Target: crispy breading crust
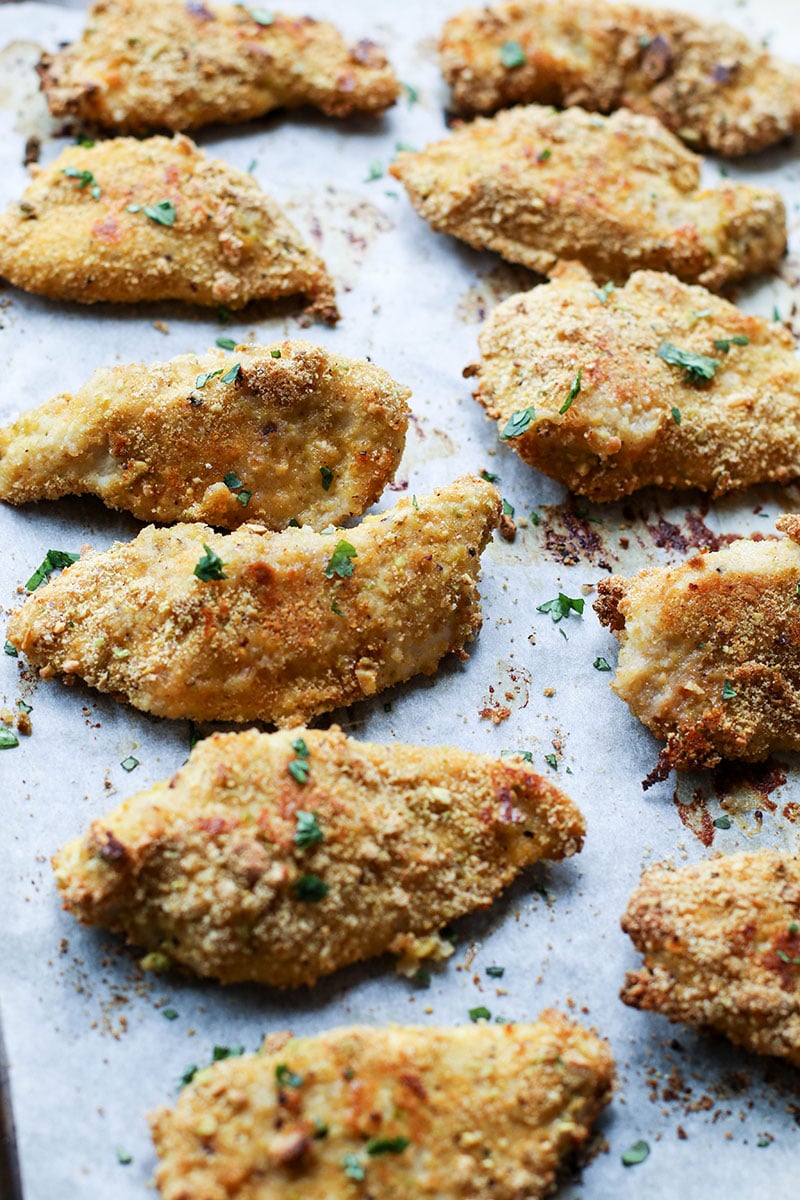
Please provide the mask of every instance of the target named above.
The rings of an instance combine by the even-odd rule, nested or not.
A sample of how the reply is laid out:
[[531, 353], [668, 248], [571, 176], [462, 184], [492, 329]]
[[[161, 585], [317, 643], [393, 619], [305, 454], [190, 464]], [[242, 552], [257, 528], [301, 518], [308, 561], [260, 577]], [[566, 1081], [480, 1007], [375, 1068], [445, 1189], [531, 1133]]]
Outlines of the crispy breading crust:
[[714, 1029], [755, 1053], [781, 1056], [800, 1068], [800, 859], [768, 850], [740, 853], [676, 869], [660, 865], [645, 871], [622, 919], [622, 927], [645, 958], [644, 969], [627, 974], [621, 999], [631, 1006], [665, 1014], [669, 1019]]
[[[513, 414], [532, 406], [536, 416], [525, 432], [506, 441], [527, 462], [573, 490], [597, 501], [614, 501], [648, 485], [676, 488], [698, 487], [717, 495], [764, 481], [787, 483], [800, 475], [800, 368], [791, 335], [782, 325], [745, 314], [700, 287], [691, 287], [664, 273], [636, 272], [623, 288], [603, 292], [579, 264], [559, 267], [557, 280], [506, 300], [496, 308], [479, 335], [481, 362], [464, 373], [477, 376], [476, 397], [503, 435]], [[693, 382], [684, 368], [668, 364], [657, 353], [664, 341], [714, 359], [719, 363], [712, 381]], [[562, 412], [580, 371], [580, 389]], [[747, 345], [737, 345], [731, 338], [746, 338]]]
[[[773, 145], [800, 129], [800, 68], [777, 59], [726, 24], [699, 20], [685, 13], [593, 0], [525, 0], [461, 13], [446, 23], [440, 45], [441, 67], [457, 109], [464, 114], [488, 114], [508, 105], [534, 102], [564, 106], [575, 105], [607, 114], [622, 106], [657, 119], [693, 148], [730, 156], [744, 155]], [[507, 67], [501, 53], [508, 42], [519, 43], [525, 58], [524, 64]]]
[[[130, 302], [176, 299], [194, 304], [239, 309], [251, 301], [301, 295], [310, 299], [309, 315], [330, 322], [337, 320], [334, 287], [321, 260], [307, 247], [280, 208], [249, 175], [217, 159], [208, 159], [189, 138], [179, 135], [174, 138], [156, 137], [141, 141], [128, 137], [65, 149], [50, 165], [39, 170], [19, 201], [0, 217], [0, 274], [20, 288], [58, 300]], [[147, 216], [150, 207], [162, 220]]]
[[559, 259], [579, 259], [596, 278], [622, 283], [636, 269], [668, 270], [683, 280], [716, 290], [777, 264], [786, 247], [786, 219], [782, 198], [773, 190], [736, 185], [700, 190], [700, 161], [655, 120], [622, 110], [607, 118], [573, 108], [560, 113], [534, 105], [504, 111], [490, 119], [480, 118], [419, 153], [401, 152], [389, 169], [404, 184], [417, 211], [435, 230], [453, 235], [480, 249], [490, 249], [541, 274], [549, 274]]
[[274, 109], [309, 104], [336, 118], [357, 112], [379, 114], [396, 102], [400, 86], [380, 47], [366, 39], [349, 49], [338, 30], [329, 23], [270, 12], [270, 19], [257, 20], [253, 15], [267, 10], [243, 5], [217, 5], [208, 0], [102, 0], [92, 6], [81, 41], [54, 55], [43, 54], [38, 69], [52, 115], [72, 118], [117, 132], [140, 134], [159, 129], [187, 130], [213, 122], [236, 123], [258, 117]]
[[[615, 1065], [606, 1041], [550, 1009], [533, 1024], [444, 1028], [343, 1028], [305, 1039], [273, 1034], [258, 1053], [225, 1060], [199, 1073], [183, 1091], [173, 1111], [163, 1108], [151, 1116], [153, 1138], [161, 1163], [155, 1175], [163, 1200], [346, 1200], [361, 1192], [375, 1200], [473, 1200], [490, 1196], [495, 1200], [540, 1200], [552, 1190], [562, 1158], [588, 1138], [592, 1124], [612, 1096]], [[348, 1162], [363, 1165], [365, 1183], [358, 1187], [344, 1172]]]
[[[0, 498], [14, 504], [90, 492], [148, 522], [203, 521], [231, 529], [253, 520], [277, 531], [293, 519], [317, 529], [360, 515], [378, 499], [397, 469], [404, 447], [410, 391], [394, 382], [386, 372], [364, 360], [350, 360], [304, 341], [286, 340], [271, 347], [239, 345], [231, 356], [215, 349], [203, 356], [185, 355], [168, 362], [101, 369], [74, 395], [63, 393], [0, 430]], [[223, 482], [229, 472], [239, 481], [234, 490]], [[223, 380], [233, 370], [236, 378]]]
[[715, 766], [722, 758], [758, 761], [778, 750], [800, 750], [800, 603], [797, 590], [800, 579], [800, 516], [782, 516], [775, 524], [790, 536], [779, 541], [742, 539], [715, 553], [699, 554], [679, 565], [645, 570], [629, 580], [615, 575], [599, 582], [595, 608], [602, 623], [611, 629], [620, 642], [619, 666], [612, 686], [640, 720], [667, 744], [649, 781], [665, 778], [671, 769], [688, 770]]
[[[218, 733], [199, 743], [176, 776], [132, 797], [58, 852], [52, 861], [65, 906], [82, 922], [125, 933], [129, 941], [223, 982], [250, 980], [281, 987], [309, 984], [344, 965], [392, 950], [411, 959], [444, 956], [435, 932], [466, 912], [487, 906], [522, 869], [541, 858], [560, 859], [580, 851], [586, 825], [570, 799], [516, 759], [495, 759], [446, 747], [385, 746], [348, 740], [337, 726], [324, 733], [301, 727], [277, 733]], [[315, 903], [297, 895], [298, 881], [312, 874], [323, 881], [329, 892]], [[298, 846], [298, 812], [315, 815], [321, 840]], [[309, 769], [304, 783], [289, 773], [299, 748]]]
[[[481, 619], [477, 586], [481, 554], [500, 518], [498, 490], [478, 477], [465, 476], [427, 497], [402, 500], [390, 511], [365, 518], [358, 527], [319, 534], [304, 528], [272, 533], [252, 524], [225, 536], [201, 524], [145, 528], [134, 540], [84, 557], [32, 595], [10, 620], [7, 637], [46, 678], [61, 673], [128, 700], [138, 708], [160, 716], [198, 720], [267, 721], [287, 727], [373, 694], [419, 673], [432, 674], [447, 651], [459, 651], [479, 630]], [[225, 578], [204, 581], [193, 575], [208, 545], [222, 560]], [[333, 567], [330, 562], [341, 540], [356, 550]]]

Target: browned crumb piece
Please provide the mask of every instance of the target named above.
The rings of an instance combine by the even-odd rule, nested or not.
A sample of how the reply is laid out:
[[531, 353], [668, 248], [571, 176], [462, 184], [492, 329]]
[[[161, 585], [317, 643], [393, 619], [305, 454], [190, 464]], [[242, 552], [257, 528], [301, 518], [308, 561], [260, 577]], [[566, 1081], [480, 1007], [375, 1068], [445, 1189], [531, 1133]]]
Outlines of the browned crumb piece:
[[490, 119], [480, 118], [419, 153], [401, 152], [389, 170], [405, 185], [415, 209], [438, 231], [451, 234], [479, 249], [490, 249], [541, 274], [550, 274], [559, 259], [579, 259], [595, 278], [621, 283], [636, 269], [668, 270], [681, 279], [716, 290], [776, 265], [787, 246], [784, 204], [776, 190], [739, 185], [700, 189], [700, 161], [657, 121], [622, 109], [607, 119], [573, 107], [563, 112], [532, 105], [505, 111]]
[[155, 1178], [165, 1200], [344, 1200], [362, 1191], [374, 1200], [453, 1200], [489, 1196], [496, 1200], [540, 1200], [551, 1192], [563, 1157], [588, 1138], [592, 1124], [612, 1097], [615, 1066], [606, 1042], [551, 1009], [534, 1024], [445, 1028], [344, 1028], [307, 1038], [276, 1035], [266, 1039], [260, 1053], [224, 1060], [199, 1073], [182, 1093], [173, 1111], [161, 1109], [150, 1118], [160, 1164]]
[[644, 968], [628, 974], [621, 996], [626, 1004], [667, 1015], [671, 1020], [711, 1028], [755, 1053], [781, 1056], [800, 1068], [800, 860], [767, 850], [751, 853], [740, 853], [676, 869], [657, 866], [646, 871], [627, 908], [621, 926], [644, 957]]
[[489, 8], [465, 10], [445, 24], [440, 48], [442, 69], [459, 112], [488, 114], [512, 104], [536, 102], [563, 107], [573, 105], [606, 113], [622, 107], [656, 118], [693, 148], [731, 156], [744, 155], [774, 145], [800, 128], [800, 68], [777, 59], [726, 24], [699, 20], [685, 12], [592, 0], [517, 0]]
[[100, 0], [92, 6], [81, 41], [54, 55], [44, 54], [38, 68], [51, 112], [57, 117], [69, 117], [121, 133], [144, 133], [160, 129], [187, 130], [213, 122], [240, 123], [273, 110], [313, 104], [329, 116], [342, 117], [354, 113], [380, 114], [397, 100], [400, 86], [380, 47], [366, 39], [349, 48], [335, 26], [306, 17], [285, 16], [259, 6], [215, 4], [209, 0]]
[[283, 529], [291, 520], [319, 529], [360, 515], [379, 498], [398, 466], [405, 442], [408, 392], [384, 371], [365, 360], [349, 360], [303, 341], [287, 340], [270, 347], [238, 345], [230, 356], [216, 349], [203, 356], [186, 355], [165, 363], [100, 369], [75, 395], [62, 394], [0, 431], [0, 498], [15, 504], [73, 493], [95, 493], [111, 506], [126, 509], [140, 519], [163, 522], [203, 520], [217, 527], [234, 528], [247, 521], [259, 521], [271, 529]]
[[[524, 460], [576, 492], [598, 501], [613, 501], [650, 484], [673, 488], [699, 487], [716, 495], [764, 481], [787, 483], [800, 475], [800, 368], [791, 335], [781, 324], [750, 316], [702, 288], [688, 285], [665, 273], [636, 272], [621, 289], [593, 279], [579, 264], [561, 264], [553, 282], [509, 298], [496, 308], [479, 335], [481, 362], [465, 372], [478, 378], [475, 397], [498, 424], [498, 433]], [[520, 433], [520, 413], [531, 414]]]
[[482, 624], [477, 587], [481, 554], [500, 518], [500, 499], [495, 487], [468, 475], [429, 496], [400, 501], [391, 511], [365, 518], [357, 528], [318, 533], [304, 527], [273, 534], [254, 524], [224, 536], [199, 523], [145, 529], [131, 542], [87, 555], [31, 595], [9, 622], [7, 637], [45, 677], [72, 675], [156, 715], [197, 720], [267, 721], [286, 726], [374, 694], [417, 673], [432, 674], [448, 651], [462, 652]]
[[58, 300], [130, 302], [175, 299], [195, 304], [239, 309], [252, 300], [305, 296], [309, 301], [309, 314], [332, 323], [338, 318], [333, 285], [323, 264], [305, 244], [277, 204], [246, 173], [204, 155], [190, 139], [180, 136], [147, 139], [119, 138], [64, 150], [51, 164], [39, 170], [19, 201], [0, 217], [0, 273], [17, 287]]
[[800, 603], [797, 596], [800, 577], [800, 516], [783, 516], [776, 526], [789, 536], [778, 541], [741, 539], [717, 552], [697, 555], [680, 565], [646, 570], [631, 579], [613, 577], [599, 582], [595, 608], [602, 623], [612, 629], [620, 642], [619, 666], [612, 686], [653, 734], [668, 741], [653, 779], [662, 778], [672, 769], [687, 770], [712, 767], [723, 758], [759, 761], [775, 750], [800, 750]]
[[83, 923], [110, 928], [159, 956], [226, 983], [249, 980], [282, 987], [305, 985], [349, 963], [391, 951], [404, 954], [406, 968], [413, 973], [422, 958], [443, 958], [453, 950], [436, 932], [458, 917], [489, 905], [523, 868], [543, 858], [562, 859], [580, 850], [584, 832], [583, 816], [566, 796], [515, 758], [495, 759], [450, 748], [361, 743], [347, 739], [336, 726], [326, 733], [298, 727], [278, 733], [215, 734], [196, 745], [183, 769], [93, 822], [88, 833], [65, 846], [52, 860], [65, 906]]

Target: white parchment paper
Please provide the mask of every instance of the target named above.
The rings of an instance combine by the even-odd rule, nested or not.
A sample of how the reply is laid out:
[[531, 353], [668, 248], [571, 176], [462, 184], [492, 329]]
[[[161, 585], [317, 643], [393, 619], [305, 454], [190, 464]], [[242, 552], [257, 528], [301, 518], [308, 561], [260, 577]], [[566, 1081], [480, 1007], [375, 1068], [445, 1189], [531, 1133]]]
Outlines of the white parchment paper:
[[[800, 1173], [798, 1073], [733, 1050], [726, 1043], [625, 1008], [617, 997], [625, 971], [639, 961], [617, 923], [642, 866], [659, 859], [695, 860], [712, 852], [769, 846], [797, 849], [798, 761], [775, 771], [727, 781], [700, 776], [641, 790], [659, 748], [591, 664], [600, 655], [615, 663], [614, 643], [591, 612], [592, 587], [604, 573], [677, 558], [721, 532], [770, 532], [778, 512], [800, 508], [797, 490], [756, 489], [706, 512], [700, 496], [644, 496], [619, 509], [569, 504], [562, 489], [526, 467], [497, 440], [460, 373], [475, 357], [479, 320], [502, 296], [533, 284], [533, 277], [429, 231], [385, 170], [399, 142], [419, 147], [445, 134], [446, 94], [433, 49], [442, 21], [460, 8], [460, 0], [307, 0], [313, 15], [331, 17], [355, 40], [368, 35], [384, 43], [401, 77], [419, 92], [416, 104], [405, 98], [383, 122], [332, 122], [308, 113], [274, 116], [243, 128], [202, 131], [197, 140], [214, 154], [253, 172], [316, 243], [338, 280], [343, 321], [335, 330], [240, 314], [230, 324], [174, 305], [88, 308], [50, 303], [6, 287], [0, 294], [0, 421], [82, 383], [97, 366], [204, 351], [220, 333], [263, 341], [298, 333], [352, 355], [368, 355], [413, 389], [413, 420], [399, 480], [419, 495], [467, 470], [490, 469], [519, 517], [536, 511], [540, 524], [524, 520], [514, 544], [496, 541], [484, 555], [484, 628], [465, 665], [446, 663], [436, 678], [412, 683], [337, 715], [348, 732], [371, 739], [450, 743], [477, 750], [527, 749], [584, 809], [590, 830], [583, 855], [563, 865], [534, 870], [487, 913], [457, 923], [458, 951], [425, 991], [396, 977], [385, 959], [344, 971], [312, 990], [288, 994], [141, 974], [134, 956], [109, 935], [82, 929], [59, 908], [48, 856], [129, 793], [173, 772], [188, 755], [189, 725], [155, 720], [80, 686], [36, 682], [21, 662], [0, 653], [0, 702], [12, 711], [20, 698], [32, 706], [33, 734], [0, 755], [0, 988], [27, 1200], [138, 1200], [150, 1193], [154, 1159], [144, 1113], [175, 1098], [178, 1078], [190, 1064], [209, 1062], [214, 1044], [256, 1046], [265, 1032], [288, 1027], [305, 1034], [351, 1022], [460, 1023], [476, 1004], [516, 1021], [533, 1018], [549, 1004], [566, 1009], [609, 1036], [619, 1063], [620, 1089], [600, 1128], [609, 1145], [561, 1193], [568, 1200], [796, 1198]], [[19, 3], [0, 5], [0, 143], [0, 204], [14, 200], [25, 185], [24, 141], [50, 128], [31, 68], [41, 50], [78, 35], [83, 6]], [[21, 601], [19, 590], [49, 548], [101, 547], [136, 534], [137, 523], [91, 499], [0, 509], [0, 600], [8, 612]], [[693, 0], [692, 11], [728, 20], [800, 62], [800, 11], [795, 0]], [[730, 177], [778, 185], [787, 201], [793, 246], [797, 250], [798, 144], [725, 168]], [[792, 314], [794, 265], [791, 255], [779, 276], [742, 290], [739, 300], [750, 312]], [[585, 615], [557, 625], [535, 610], [559, 590], [587, 599]], [[651, 1145], [647, 1162], [626, 1170], [619, 1155], [640, 1137]], [[725, 810], [732, 826], [700, 839]], [[42, 147], [45, 162], [62, 144], [50, 138]], [[506, 966], [501, 981], [486, 977], [488, 965]], [[141, 764], [128, 775], [119, 764], [132, 754]], [[302, 13], [307, 5], [283, 0], [281, 10]]]

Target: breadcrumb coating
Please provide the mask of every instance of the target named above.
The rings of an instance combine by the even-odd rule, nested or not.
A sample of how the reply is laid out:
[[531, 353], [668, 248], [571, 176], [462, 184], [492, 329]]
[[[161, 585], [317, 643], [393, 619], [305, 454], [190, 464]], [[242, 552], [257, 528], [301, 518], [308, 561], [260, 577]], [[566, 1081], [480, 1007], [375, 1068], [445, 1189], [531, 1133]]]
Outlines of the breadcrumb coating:
[[700, 160], [654, 119], [621, 110], [606, 118], [573, 107], [563, 112], [533, 105], [507, 110], [490, 119], [480, 118], [420, 152], [401, 152], [389, 169], [404, 185], [416, 210], [437, 231], [452, 234], [476, 248], [494, 250], [508, 260], [548, 276], [560, 259], [579, 259], [595, 278], [622, 283], [636, 269], [662, 270], [717, 291], [737, 281], [775, 266], [786, 248], [786, 215], [781, 197], [775, 190], [739, 185], [700, 189]]
[[20, 288], [58, 300], [84, 303], [177, 300], [198, 305], [240, 309], [253, 300], [304, 296], [309, 300], [308, 315], [332, 323], [338, 319], [333, 285], [321, 260], [307, 247], [275, 201], [249, 175], [217, 159], [208, 159], [189, 138], [122, 138], [66, 149], [48, 166], [38, 169], [19, 201], [0, 217], [0, 274]]
[[669, 10], [593, 0], [524, 0], [481, 9], [467, 9], [446, 23], [440, 45], [441, 66], [458, 112], [489, 114], [505, 106], [535, 102], [609, 113], [621, 107], [655, 118], [695, 149], [733, 157], [762, 150], [794, 134], [800, 127], [800, 69], [773, 56], [728, 25]]
[[403, 499], [392, 510], [365, 518], [358, 527], [319, 534], [305, 527], [274, 533], [248, 524], [225, 536], [200, 523], [146, 528], [132, 541], [84, 557], [30, 596], [8, 623], [7, 638], [47, 678], [60, 674], [76, 678], [158, 716], [196, 720], [265, 721], [288, 727], [378, 692], [420, 673], [432, 675], [446, 652], [460, 652], [481, 626], [478, 586], [481, 554], [500, 518], [500, 498], [496, 489], [479, 478], [466, 476], [426, 497]]
[[213, 122], [238, 123], [264, 115], [274, 109], [313, 105], [332, 118], [358, 113], [379, 114], [396, 102], [400, 86], [380, 47], [366, 38], [349, 48], [335, 26], [306, 17], [286, 16], [258, 6], [214, 4], [209, 0], [102, 0], [91, 7], [81, 40], [58, 53], [43, 55], [37, 68], [51, 113], [120, 133], [140, 134], [162, 129], [189, 130]]
[[[573, 490], [596, 501], [614, 501], [650, 484], [671, 488], [697, 487], [717, 495], [767, 480], [785, 484], [800, 476], [800, 367], [791, 335], [782, 324], [747, 315], [704, 289], [656, 272], [636, 272], [622, 289], [599, 285], [578, 263], [559, 266], [553, 282], [511, 297], [496, 308], [478, 336], [482, 361], [464, 372], [477, 377], [475, 397], [498, 424], [499, 435], [528, 463]], [[705, 358], [707, 379], [670, 359], [669, 347]], [[516, 436], [514, 415], [532, 409], [531, 422]]]
[[715, 766], [722, 758], [757, 761], [776, 751], [800, 750], [800, 515], [779, 517], [777, 528], [789, 536], [780, 540], [739, 540], [717, 552], [697, 555], [682, 564], [645, 570], [629, 580], [616, 575], [599, 582], [595, 610], [620, 641], [619, 665], [612, 687], [650, 731], [667, 742], [649, 782], [665, 778], [671, 769], [690, 770]]
[[64, 904], [82, 923], [110, 928], [157, 955], [160, 967], [169, 960], [226, 983], [249, 980], [280, 987], [310, 985], [341, 966], [390, 951], [402, 954], [413, 971], [422, 957], [445, 957], [452, 948], [433, 935], [460, 915], [489, 905], [523, 868], [543, 858], [560, 859], [580, 851], [585, 827], [581, 814], [566, 796], [515, 758], [495, 759], [450, 748], [361, 743], [348, 739], [336, 726], [326, 733], [301, 727], [272, 734], [256, 732], [215, 734], [198, 744], [176, 776], [132, 797], [55, 855], [53, 863]]
[[101, 369], [74, 395], [63, 393], [0, 430], [0, 498], [14, 504], [89, 492], [147, 522], [201, 521], [229, 529], [255, 520], [276, 531], [295, 521], [318, 530], [360, 515], [378, 499], [397, 469], [404, 447], [410, 391], [368, 361], [347, 359], [304, 341], [288, 340], [270, 346], [240, 345], [228, 356], [221, 349], [150, 365], [140, 364]]
[[155, 1146], [161, 1162], [155, 1175], [163, 1200], [345, 1200], [362, 1193], [374, 1200], [473, 1200], [490, 1196], [495, 1200], [540, 1200], [552, 1191], [563, 1157], [587, 1140], [592, 1125], [612, 1096], [615, 1065], [606, 1041], [550, 1009], [535, 1023], [438, 1028], [434, 1027], [344, 1028], [305, 1038], [272, 1034], [257, 1053], [224, 1060], [203, 1071], [184, 1089], [173, 1111], [162, 1108], [150, 1117]]
[[676, 869], [660, 865], [645, 871], [622, 919], [622, 927], [644, 957], [644, 969], [628, 973], [621, 997], [627, 1005], [664, 1014], [671, 1020], [713, 1029], [754, 1053], [780, 1056], [800, 1068], [800, 860], [768, 849], [752, 853], [739, 853]]

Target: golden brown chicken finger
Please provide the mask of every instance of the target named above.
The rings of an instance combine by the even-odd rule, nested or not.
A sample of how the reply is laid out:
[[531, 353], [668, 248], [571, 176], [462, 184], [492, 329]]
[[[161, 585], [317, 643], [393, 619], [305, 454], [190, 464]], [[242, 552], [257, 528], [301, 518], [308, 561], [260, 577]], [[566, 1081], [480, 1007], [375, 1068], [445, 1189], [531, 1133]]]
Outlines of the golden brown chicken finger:
[[375, 1200], [456, 1200], [490, 1196], [495, 1200], [540, 1200], [552, 1191], [563, 1157], [587, 1140], [593, 1123], [610, 1099], [614, 1084], [614, 1063], [607, 1042], [551, 1009], [532, 1024], [480, 1025], [450, 1028], [350, 1027], [300, 1039], [278, 1034], [267, 1037], [259, 1053], [226, 1059], [196, 1074], [171, 1111], [162, 1107], [150, 1119], [160, 1164], [155, 1178], [164, 1200], [344, 1200], [361, 1193]]
[[800, 367], [790, 333], [780, 324], [749, 316], [700, 287], [686, 285], [666, 273], [636, 272], [622, 289], [596, 283], [580, 265], [570, 264], [561, 268], [555, 281], [507, 299], [496, 308], [479, 335], [481, 362], [464, 373], [478, 377], [475, 397], [498, 424], [499, 436], [530, 464], [575, 491], [598, 501], [614, 501], [648, 485], [676, 488], [699, 487], [716, 495], [763, 481], [787, 483], [800, 475]]
[[644, 957], [644, 968], [627, 974], [621, 997], [627, 1005], [668, 1015], [670, 1020], [714, 1029], [754, 1053], [781, 1056], [800, 1068], [800, 860], [768, 849], [752, 853], [739, 853], [676, 869], [658, 865], [645, 872], [622, 919], [622, 927]]
[[409, 390], [398, 385], [386, 372], [364, 360], [350, 360], [304, 341], [287, 340], [269, 347], [239, 345], [230, 357], [215, 349], [203, 356], [186, 355], [165, 363], [100, 369], [75, 395], [61, 394], [0, 431], [0, 498], [15, 504], [70, 494], [95, 493], [111, 506], [129, 510], [140, 520], [164, 522], [199, 520], [227, 529], [255, 520], [276, 531], [293, 521], [319, 529], [361, 514], [378, 499], [397, 468], [404, 447]]
[[700, 20], [683, 12], [598, 0], [522, 0], [482, 9], [467, 9], [446, 23], [440, 44], [441, 66], [459, 112], [488, 114], [512, 104], [536, 102], [561, 106], [575, 105], [605, 113], [624, 107], [656, 118], [693, 148], [736, 157], [774, 145], [800, 128], [800, 68], [775, 58], [727, 24]]
[[621, 109], [608, 119], [574, 108], [561, 112], [532, 105], [505, 111], [490, 119], [481, 118], [418, 153], [401, 152], [389, 170], [404, 184], [417, 211], [437, 231], [454, 235], [478, 249], [490, 249], [541, 274], [549, 274], [559, 259], [579, 259], [596, 278], [621, 283], [636, 269], [665, 270], [688, 282], [698, 282], [715, 290], [776, 265], [786, 247], [786, 219], [782, 198], [773, 190], [740, 185], [700, 189], [700, 160], [656, 121]]
[[81, 40], [54, 55], [44, 54], [38, 68], [51, 113], [122, 133], [144, 133], [158, 129], [187, 130], [213, 122], [236, 123], [260, 116], [274, 109], [313, 105], [329, 116], [342, 117], [354, 113], [381, 113], [398, 99], [399, 84], [380, 47], [366, 38], [350, 48], [334, 25], [304, 17], [286, 16], [256, 5], [214, 3], [210, 0], [99, 0], [90, 10]]
[[266, 721], [287, 727], [373, 694], [419, 673], [432, 674], [445, 653], [461, 650], [481, 626], [477, 586], [482, 552], [501, 516], [499, 493], [482, 479], [466, 476], [426, 497], [401, 500], [392, 510], [366, 518], [358, 527], [319, 534], [305, 527], [273, 534], [254, 524], [224, 536], [201, 524], [145, 528], [133, 541], [85, 556], [33, 595], [11, 618], [7, 637], [46, 678], [63, 673], [127, 700], [139, 709], [161, 716], [199, 720]]
[[488, 906], [524, 867], [544, 858], [561, 859], [581, 850], [584, 819], [571, 800], [516, 759], [499, 760], [446, 747], [385, 746], [349, 740], [336, 726], [326, 733], [299, 727], [273, 734], [256, 732], [216, 734], [199, 743], [176, 775], [131, 798], [109, 814], [94, 821], [88, 833], [65, 846], [52, 860], [64, 904], [81, 922], [113, 929], [157, 956], [157, 967], [173, 961], [226, 983], [248, 980], [281, 987], [309, 984], [342, 966], [389, 951], [403, 955], [403, 966], [412, 974], [422, 958], [443, 958], [453, 949], [436, 932], [464, 913]]
[[779, 540], [739, 540], [717, 552], [697, 555], [680, 565], [645, 570], [629, 580], [616, 575], [600, 581], [595, 609], [620, 642], [619, 662], [613, 688], [652, 732], [668, 742], [649, 781], [665, 778], [671, 769], [688, 770], [715, 766], [722, 758], [759, 761], [775, 750], [800, 750], [800, 515], [786, 515], [775, 523], [789, 537]]
[[0, 273], [17, 287], [58, 300], [130, 302], [175, 299], [198, 305], [241, 308], [252, 300], [305, 296], [309, 301], [309, 314], [332, 323], [338, 318], [333, 285], [323, 264], [303, 242], [276, 202], [260, 189], [251, 176], [217, 159], [208, 159], [189, 138], [179, 136], [146, 139], [119, 138], [89, 146], [71, 146], [37, 173], [20, 200], [0, 217]]

